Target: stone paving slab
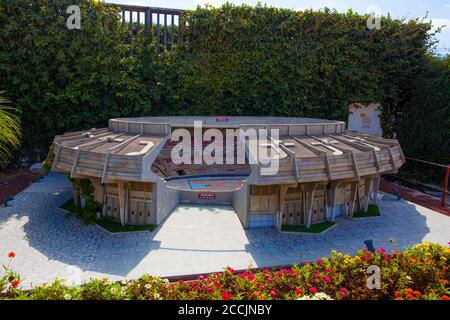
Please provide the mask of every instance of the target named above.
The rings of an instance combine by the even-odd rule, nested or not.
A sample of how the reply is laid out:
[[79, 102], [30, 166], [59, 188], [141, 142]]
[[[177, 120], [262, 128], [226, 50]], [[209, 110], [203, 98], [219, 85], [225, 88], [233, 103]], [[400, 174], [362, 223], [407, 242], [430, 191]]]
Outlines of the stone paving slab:
[[336, 227], [321, 235], [282, 234], [272, 229], [262, 229], [244, 230], [233, 210], [228, 207], [206, 207], [200, 208], [180, 205], [154, 232], [112, 235], [94, 226], [83, 226], [77, 218], [68, 218], [59, 206], [71, 197], [71, 188], [65, 176], [51, 173], [41, 182], [35, 183], [16, 196], [12, 207], [0, 207], [0, 265], [7, 262], [7, 251], [15, 251], [17, 255], [12, 264], [13, 269], [22, 275], [25, 286], [51, 281], [56, 277], [65, 279], [72, 283], [79, 283], [92, 277], [108, 277], [115, 280], [138, 277], [145, 273], [165, 276], [220, 271], [227, 265], [237, 269], [296, 263], [314, 260], [328, 254], [332, 249], [351, 254], [364, 247], [363, 240], [372, 239], [376, 247], [393, 248], [389, 240], [393, 238], [400, 249], [424, 241], [446, 244], [450, 239], [450, 217], [406, 201], [384, 200], [380, 203], [381, 217], [350, 219], [338, 218]]

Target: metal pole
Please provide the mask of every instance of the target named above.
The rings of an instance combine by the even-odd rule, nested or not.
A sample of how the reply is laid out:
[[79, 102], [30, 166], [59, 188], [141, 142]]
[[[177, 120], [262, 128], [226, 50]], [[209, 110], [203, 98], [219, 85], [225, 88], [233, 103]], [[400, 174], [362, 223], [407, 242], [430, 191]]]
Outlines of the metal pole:
[[446, 208], [446, 195], [448, 191], [448, 183], [450, 172], [450, 165], [447, 165], [445, 172], [444, 179], [443, 187], [442, 198], [441, 206], [445, 208]]

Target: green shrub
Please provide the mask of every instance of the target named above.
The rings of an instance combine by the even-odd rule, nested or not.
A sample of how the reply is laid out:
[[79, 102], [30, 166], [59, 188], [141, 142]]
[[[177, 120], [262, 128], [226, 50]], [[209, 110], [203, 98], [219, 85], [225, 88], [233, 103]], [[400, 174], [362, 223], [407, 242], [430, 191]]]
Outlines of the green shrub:
[[359, 218], [376, 216], [380, 216], [380, 211], [378, 206], [373, 204], [370, 204], [368, 207], [367, 212], [362, 211], [358, 211], [354, 212], [353, 217], [355, 218]]
[[67, 7], [74, 4], [71, 0], [13, 0], [0, 2], [0, 87], [22, 112], [21, 116], [23, 131], [23, 152], [33, 161], [39, 153], [43, 158], [54, 136], [64, 132], [106, 126], [109, 118], [147, 114], [151, 107], [149, 97], [153, 88], [145, 83], [138, 72], [136, 58], [130, 55], [131, 46], [128, 41], [128, 28], [122, 28], [118, 10], [99, 1], [87, 0], [80, 0], [75, 3], [81, 7], [81, 30], [69, 30], [66, 25]]
[[94, 192], [94, 188], [91, 184], [89, 179], [75, 179], [69, 178], [74, 187], [78, 189], [80, 193], [80, 195], [84, 200], [84, 206], [80, 205], [76, 206], [73, 199], [69, 200], [59, 207], [66, 210], [70, 213], [68, 214], [74, 215], [80, 218], [82, 222], [86, 224], [90, 224], [94, 223], [97, 219], [97, 212], [101, 211], [103, 207], [103, 204], [96, 201], [93, 194]]

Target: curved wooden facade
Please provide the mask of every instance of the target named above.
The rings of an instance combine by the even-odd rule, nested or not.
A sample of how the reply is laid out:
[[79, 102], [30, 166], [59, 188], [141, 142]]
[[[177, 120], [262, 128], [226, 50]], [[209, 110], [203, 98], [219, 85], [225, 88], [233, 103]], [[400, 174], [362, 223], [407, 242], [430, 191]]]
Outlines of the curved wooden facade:
[[[344, 122], [314, 119], [266, 117], [154, 117], [147, 118], [110, 119], [108, 128], [90, 130], [68, 133], [55, 137], [53, 145], [55, 155], [52, 170], [69, 174], [71, 178], [89, 178], [95, 189], [95, 198], [104, 204], [103, 213], [116, 218], [124, 224], [160, 223], [180, 201], [195, 202], [201, 198], [199, 191], [192, 187], [198, 179], [237, 179], [233, 175], [243, 177], [239, 188], [209, 190], [211, 203], [229, 203], [233, 205], [244, 227], [280, 227], [285, 224], [308, 225], [326, 220], [333, 220], [339, 215], [351, 217], [356, 210], [366, 210], [369, 202], [375, 201], [380, 174], [396, 172], [405, 161], [401, 148], [397, 140], [381, 138], [347, 131]], [[257, 130], [277, 129], [278, 135], [268, 139], [274, 143], [263, 147], [271, 149], [270, 156], [278, 159], [278, 172], [273, 175], [262, 174], [267, 166], [248, 162], [255, 152], [250, 147], [252, 141], [246, 141], [243, 146], [246, 153], [246, 163], [238, 165], [173, 165], [167, 155], [175, 143], [170, 140], [173, 130], [180, 128], [193, 129], [194, 121], [202, 121], [203, 128]]]

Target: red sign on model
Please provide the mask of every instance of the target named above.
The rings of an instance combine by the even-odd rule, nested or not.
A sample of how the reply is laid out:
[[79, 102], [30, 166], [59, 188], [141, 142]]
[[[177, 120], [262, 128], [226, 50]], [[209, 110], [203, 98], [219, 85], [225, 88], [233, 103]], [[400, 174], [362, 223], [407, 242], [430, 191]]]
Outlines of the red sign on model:
[[198, 196], [199, 199], [213, 200], [216, 199], [216, 195], [212, 193], [199, 193]]

